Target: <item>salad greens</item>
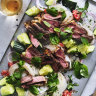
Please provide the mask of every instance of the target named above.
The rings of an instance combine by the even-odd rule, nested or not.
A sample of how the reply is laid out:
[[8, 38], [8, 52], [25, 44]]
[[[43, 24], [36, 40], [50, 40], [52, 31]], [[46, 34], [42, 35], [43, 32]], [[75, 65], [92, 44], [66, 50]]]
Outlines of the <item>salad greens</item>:
[[11, 84], [15, 86], [16, 87], [20, 87], [21, 85], [21, 81], [20, 83], [21, 77], [21, 73], [19, 72], [13, 72], [15, 73], [11, 76], [9, 76], [6, 78], [6, 82], [9, 84]]
[[62, 0], [62, 4], [67, 7], [72, 11], [76, 8], [77, 3], [70, 0]]
[[29, 90], [31, 90], [29, 91], [35, 95], [38, 95], [39, 94], [38, 87], [36, 85], [32, 85], [33, 86], [30, 86]]
[[56, 10], [53, 6], [52, 8], [46, 9], [47, 13], [48, 13], [53, 16], [57, 16], [58, 14], [58, 10]]
[[68, 33], [73, 33], [72, 30], [73, 29], [69, 27], [65, 27], [67, 28], [64, 28], [64, 32], [65, 31]]
[[13, 52], [12, 55], [12, 61], [19, 61], [21, 59], [20, 54], [21, 53]]
[[88, 40], [84, 37], [81, 37], [81, 42], [85, 45], [89, 45], [89, 44]]
[[50, 34], [50, 41], [53, 45], [57, 45], [60, 41], [59, 37], [55, 34]]
[[40, 57], [33, 57], [31, 61], [33, 63], [31, 64], [35, 64], [33, 65], [38, 68], [39, 66], [40, 68], [41, 64], [42, 61]]
[[66, 14], [64, 10], [62, 13], [62, 19], [61, 17], [62, 21], [66, 18]]
[[77, 78], [79, 79], [83, 78], [87, 78], [89, 76], [88, 71], [88, 70], [87, 66], [83, 64], [78, 61], [75, 61], [73, 64], [74, 73]]
[[52, 96], [53, 93], [58, 89], [57, 86], [59, 84], [58, 75], [57, 73], [53, 72], [51, 73], [50, 73], [47, 75], [48, 79], [48, 80], [47, 84], [49, 89], [47, 91], [50, 96]]
[[67, 77], [69, 77], [68, 86], [67, 84], [67, 88], [70, 92], [74, 87], [75, 86], [80, 86], [76, 83], [73, 83], [72, 76], [72, 75]]
[[56, 32], [60, 32], [60, 28], [56, 28], [55, 26], [54, 31]]
[[51, 24], [46, 21], [43, 21], [43, 22], [47, 27], [51, 27]]
[[42, 33], [37, 33], [39, 34], [35, 35], [35, 38], [40, 39], [42, 38], [44, 34]]

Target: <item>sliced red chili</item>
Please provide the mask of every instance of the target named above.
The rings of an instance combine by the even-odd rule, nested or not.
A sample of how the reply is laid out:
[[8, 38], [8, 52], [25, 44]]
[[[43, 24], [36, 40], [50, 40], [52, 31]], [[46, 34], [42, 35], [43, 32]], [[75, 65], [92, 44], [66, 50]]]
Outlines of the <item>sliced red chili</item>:
[[9, 76], [9, 71], [7, 70], [2, 70], [1, 75], [5, 77], [5, 76]]
[[45, 8], [44, 12], [47, 13], [46, 9]]
[[78, 10], [73, 10], [72, 12], [75, 19], [79, 21], [81, 17], [81, 14], [83, 13], [76, 11]]
[[66, 91], [64, 91], [62, 96], [72, 96], [72, 91], [64, 90]]
[[8, 62], [8, 67], [11, 67], [13, 64], [13, 62]]
[[64, 47], [64, 44], [63, 43], [59, 43], [60, 46], [63, 47]]

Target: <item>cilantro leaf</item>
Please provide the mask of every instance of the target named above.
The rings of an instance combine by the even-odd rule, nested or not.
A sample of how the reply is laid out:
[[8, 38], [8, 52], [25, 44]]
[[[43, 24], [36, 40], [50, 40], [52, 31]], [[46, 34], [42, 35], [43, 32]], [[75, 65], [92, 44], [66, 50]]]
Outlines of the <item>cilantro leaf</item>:
[[83, 64], [78, 61], [76, 61], [73, 63], [73, 67], [75, 75], [78, 79], [85, 78], [89, 77], [88, 76], [88, 70], [87, 66]]
[[75, 86], [80, 86], [76, 83], [73, 83], [72, 76], [72, 75], [67, 77], [69, 77], [68, 86], [67, 84], [67, 88], [70, 92], [74, 87]]
[[57, 73], [51, 72], [53, 73], [50, 73], [47, 75], [48, 79], [47, 85], [48, 87], [48, 91], [47, 89], [48, 94], [52, 95], [57, 89], [57, 85], [59, 84], [58, 75]]
[[7, 83], [11, 84], [16, 87], [20, 87], [21, 85], [21, 80], [20, 82], [21, 77], [21, 73], [19, 72], [15, 72], [12, 76], [8, 76], [7, 79]]
[[89, 44], [88, 40], [84, 37], [81, 37], [81, 42], [85, 45], [89, 45]]
[[50, 40], [50, 41], [53, 45], [57, 45], [60, 41], [59, 37], [58, 36], [54, 34], [50, 34], [50, 38], [49, 36]]
[[43, 21], [43, 22], [47, 27], [51, 27], [51, 24], [46, 21]]
[[53, 16], [57, 16], [58, 14], [58, 10], [56, 10], [53, 6], [52, 8], [46, 9], [47, 13], [48, 13]]
[[30, 86], [29, 90], [31, 90], [29, 91], [35, 95], [38, 95], [39, 93], [38, 88], [37, 90], [37, 86], [33, 85], [31, 86]]
[[72, 28], [68, 27], [67, 27], [63, 30], [66, 31], [68, 33], [73, 33], [72, 30]]
[[40, 57], [33, 57], [31, 61], [33, 63], [31, 64], [35, 64], [33, 65], [38, 68], [39, 67], [40, 67], [42, 61]]

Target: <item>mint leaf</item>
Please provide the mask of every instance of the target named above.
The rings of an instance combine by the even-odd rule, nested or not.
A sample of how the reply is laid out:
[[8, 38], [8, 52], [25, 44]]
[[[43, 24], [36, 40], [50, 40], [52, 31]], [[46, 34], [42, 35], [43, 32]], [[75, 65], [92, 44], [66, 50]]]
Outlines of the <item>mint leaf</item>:
[[29, 90], [31, 90], [29, 91], [35, 95], [38, 95], [39, 93], [38, 88], [37, 90], [37, 86], [33, 85], [31, 86], [30, 86]]
[[81, 42], [85, 45], [89, 45], [88, 39], [84, 38], [86, 37], [81, 37]]
[[53, 6], [52, 8], [46, 9], [47, 13], [53, 16], [57, 16], [58, 14], [58, 10], [56, 10]]
[[89, 4], [88, 0], [86, 0], [84, 8], [84, 10], [87, 10], [89, 6]]
[[78, 61], [75, 61], [73, 65], [74, 72], [75, 76], [79, 79], [83, 78], [87, 78], [88, 76], [88, 70], [87, 66], [83, 64]]
[[40, 39], [42, 38], [44, 34], [42, 33], [38, 33], [35, 37], [35, 38]]
[[62, 13], [62, 18], [60, 19], [64, 20], [66, 18], [66, 14], [64, 10]]

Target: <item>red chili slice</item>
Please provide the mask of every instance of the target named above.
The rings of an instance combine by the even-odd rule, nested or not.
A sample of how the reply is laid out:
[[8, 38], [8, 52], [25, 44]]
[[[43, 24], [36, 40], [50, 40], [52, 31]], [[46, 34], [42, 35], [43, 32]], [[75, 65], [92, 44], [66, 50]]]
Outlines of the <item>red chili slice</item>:
[[72, 12], [75, 19], [79, 21], [81, 17], [81, 14], [83, 13], [76, 11], [78, 10], [73, 10]]
[[62, 96], [72, 96], [72, 91], [64, 90], [66, 91], [64, 91]]
[[9, 76], [9, 74], [8, 70], [2, 70], [1, 75], [5, 77], [8, 76]]
[[8, 67], [11, 67], [13, 64], [13, 62], [8, 62]]

